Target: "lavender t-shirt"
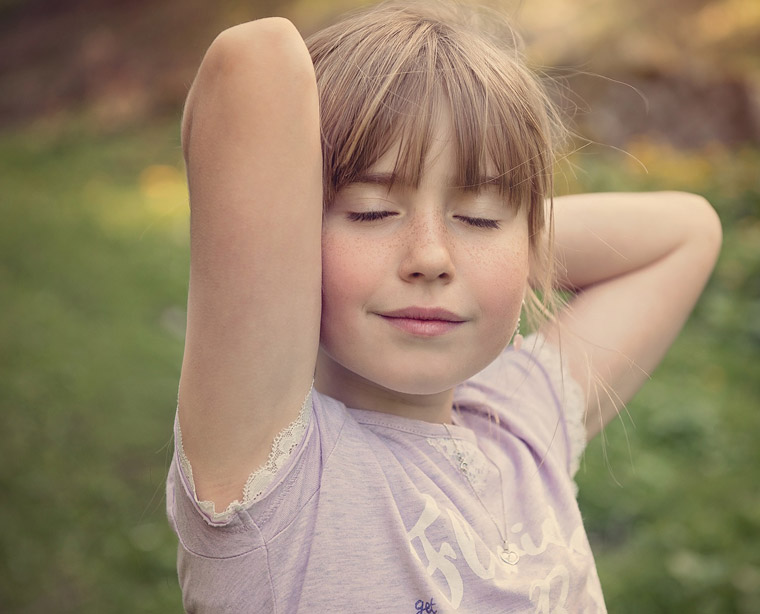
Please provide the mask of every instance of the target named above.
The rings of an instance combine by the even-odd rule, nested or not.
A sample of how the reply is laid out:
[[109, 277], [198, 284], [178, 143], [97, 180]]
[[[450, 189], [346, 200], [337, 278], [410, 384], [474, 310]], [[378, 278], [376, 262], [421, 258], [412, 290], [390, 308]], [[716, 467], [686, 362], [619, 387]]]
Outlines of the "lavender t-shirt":
[[[351, 408], [315, 390], [306, 406], [303, 437], [252, 502], [235, 505], [225, 514], [215, 515], [195, 498], [190, 466], [180, 453], [181, 438], [169, 474], [166, 501], [170, 520], [179, 537], [178, 567], [185, 608], [191, 612], [248, 612], [305, 613], [382, 612], [407, 613], [606, 612], [599, 581], [575, 497], [574, 473], [583, 447], [583, 401], [576, 384], [562, 370], [556, 353], [537, 336], [520, 352], [508, 349], [488, 367], [456, 389], [454, 423], [450, 427]], [[497, 556], [506, 526], [512, 550], [520, 556], [516, 566], [505, 563]]]

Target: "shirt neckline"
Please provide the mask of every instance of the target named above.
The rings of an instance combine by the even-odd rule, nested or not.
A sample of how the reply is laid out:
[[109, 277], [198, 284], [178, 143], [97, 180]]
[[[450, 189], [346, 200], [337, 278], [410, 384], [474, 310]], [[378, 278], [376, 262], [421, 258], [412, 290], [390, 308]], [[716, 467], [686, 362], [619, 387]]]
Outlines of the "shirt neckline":
[[452, 412], [452, 422], [447, 425], [399, 416], [378, 411], [353, 408], [346, 406], [346, 410], [360, 424], [395, 430], [425, 437], [443, 438], [447, 439], [454, 438], [466, 440], [474, 443], [478, 442], [474, 433], [470, 428], [462, 425], [456, 414]]

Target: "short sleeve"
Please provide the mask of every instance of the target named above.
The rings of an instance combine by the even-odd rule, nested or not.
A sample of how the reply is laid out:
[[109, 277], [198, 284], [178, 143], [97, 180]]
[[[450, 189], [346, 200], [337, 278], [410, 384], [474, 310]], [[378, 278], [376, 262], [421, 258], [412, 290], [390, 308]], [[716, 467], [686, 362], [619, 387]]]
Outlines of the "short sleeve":
[[253, 556], [255, 551], [266, 557], [266, 543], [273, 539], [299, 517], [300, 510], [307, 506], [319, 489], [323, 467], [339, 439], [346, 417], [345, 406], [342, 412], [335, 402], [312, 389], [304, 401], [299, 418], [286, 428], [275, 441], [268, 462], [250, 476], [240, 499], [218, 514], [211, 504], [199, 501], [192, 482], [192, 468], [189, 462], [183, 462], [181, 432], [176, 429], [175, 454], [167, 477], [166, 502], [168, 519], [181, 543], [180, 558], [187, 562], [193, 557], [214, 559]]
[[457, 388], [455, 392], [455, 404], [482, 413], [488, 413], [488, 420], [496, 419], [503, 428], [530, 448], [541, 462], [548, 458], [557, 460], [572, 479], [578, 470], [586, 442], [584, 421], [585, 403], [582, 389], [572, 377], [562, 360], [560, 351], [539, 334], [527, 336], [520, 351], [510, 346], [490, 365]]
[[200, 501], [197, 496], [191, 464], [184, 451], [179, 418], [175, 416], [175, 462], [182, 481], [186, 486], [187, 492], [200, 512], [206, 517], [208, 523], [219, 526], [228, 523], [235, 513], [250, 506], [262, 497], [276, 476], [284, 467], [303, 438], [310, 421], [312, 411], [312, 386], [302, 404], [297, 418], [277, 435], [274, 439], [266, 462], [249, 476], [243, 488], [240, 498], [230, 503], [225, 510], [218, 512], [212, 501]]
[[586, 446], [585, 412], [586, 408], [586, 402], [585, 395], [580, 385], [570, 374], [568, 367], [562, 358], [560, 350], [550, 343], [539, 333], [528, 337], [525, 341], [524, 348], [544, 370], [548, 380], [554, 389], [562, 409], [562, 413], [567, 429], [570, 462], [569, 469], [571, 477], [575, 476], [580, 466], [580, 461]]

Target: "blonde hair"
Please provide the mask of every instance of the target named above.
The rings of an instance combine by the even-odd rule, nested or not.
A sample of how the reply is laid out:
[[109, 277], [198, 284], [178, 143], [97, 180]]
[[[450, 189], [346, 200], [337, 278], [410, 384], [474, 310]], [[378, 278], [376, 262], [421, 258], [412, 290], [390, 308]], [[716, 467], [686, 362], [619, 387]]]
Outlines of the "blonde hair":
[[454, 178], [459, 186], [476, 190], [485, 176], [495, 174], [500, 180], [500, 192], [514, 207], [526, 207], [530, 239], [532, 288], [526, 304], [526, 315], [533, 318], [548, 314], [552, 299], [553, 256], [551, 252], [552, 218], [553, 157], [562, 132], [559, 117], [534, 73], [526, 67], [521, 51], [521, 41], [505, 20], [494, 12], [441, 1], [437, 2], [390, 2], [350, 15], [309, 37], [306, 42], [312, 56], [319, 88], [323, 146], [324, 203], [328, 206], [338, 191], [368, 169], [396, 143], [401, 143], [393, 176], [417, 186], [442, 106], [449, 107], [457, 157], [458, 176]]

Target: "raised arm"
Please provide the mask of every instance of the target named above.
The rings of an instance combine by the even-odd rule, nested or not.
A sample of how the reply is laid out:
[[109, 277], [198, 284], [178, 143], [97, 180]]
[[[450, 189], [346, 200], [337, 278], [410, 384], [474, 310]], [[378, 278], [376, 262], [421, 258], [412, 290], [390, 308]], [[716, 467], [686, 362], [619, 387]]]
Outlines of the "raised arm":
[[554, 324], [547, 324], [543, 330], [548, 339], [559, 345], [573, 375], [586, 388], [587, 398], [586, 430], [589, 439], [599, 432], [637, 391], [659, 363], [682, 327], [698, 298], [715, 264], [721, 244], [720, 222], [712, 207], [701, 197], [676, 191], [644, 194], [592, 194], [563, 197], [555, 200], [556, 239], [561, 285], [574, 291], [576, 295]]
[[320, 249], [322, 188], [318, 103], [314, 70], [307, 50], [297, 30], [285, 19], [266, 19], [238, 26], [222, 33], [209, 48], [193, 84], [185, 107], [182, 135], [188, 174], [191, 214], [191, 255], [187, 332], [179, 393], [179, 417], [185, 451], [191, 463], [198, 497], [214, 502], [219, 512], [231, 501], [240, 498], [248, 475], [265, 462], [274, 436], [295, 419], [312, 382], [319, 337], [321, 272]]

